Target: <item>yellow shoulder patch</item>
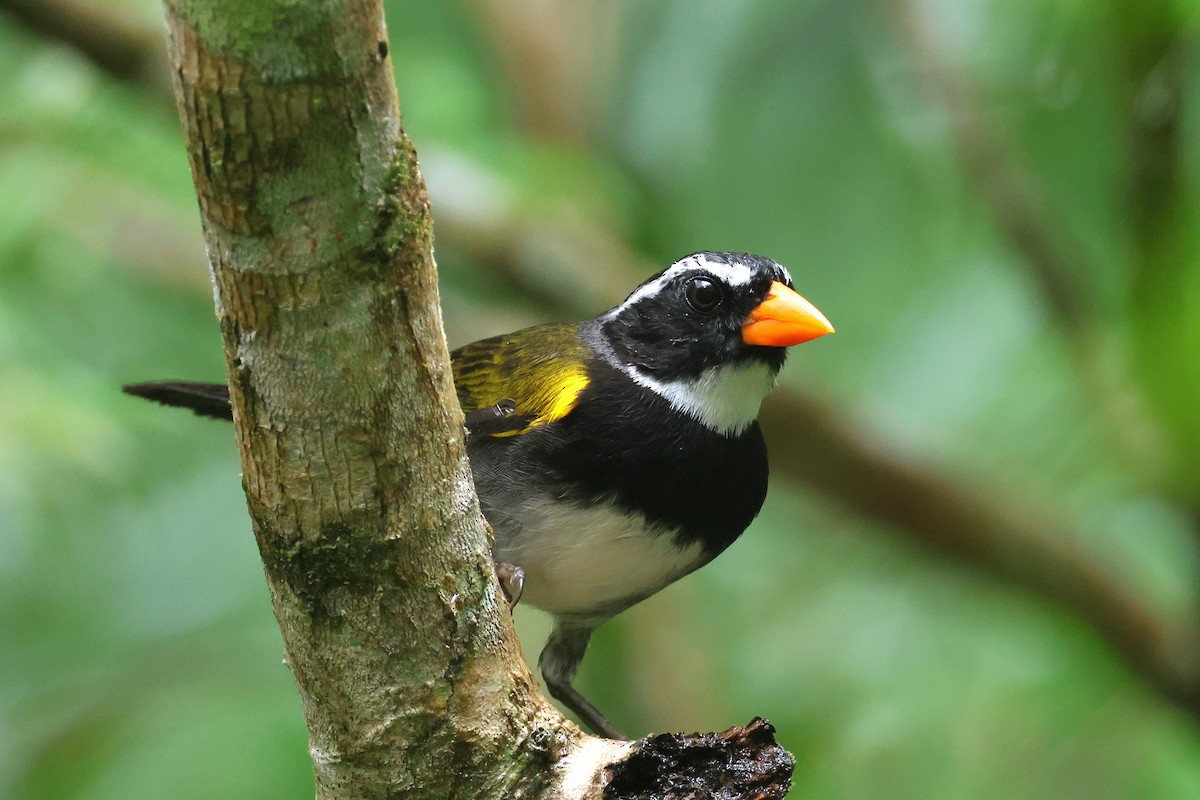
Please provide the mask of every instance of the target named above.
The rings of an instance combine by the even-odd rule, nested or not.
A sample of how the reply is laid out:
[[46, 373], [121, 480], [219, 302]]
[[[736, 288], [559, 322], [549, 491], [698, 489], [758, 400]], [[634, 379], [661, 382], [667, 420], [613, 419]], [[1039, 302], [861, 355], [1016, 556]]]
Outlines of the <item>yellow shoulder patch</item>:
[[510, 400], [515, 408], [509, 416], [515, 425], [489, 434], [495, 438], [524, 434], [533, 428], [560, 420], [571, 412], [589, 383], [585, 366], [591, 351], [578, 339], [576, 325], [545, 325], [466, 345], [452, 354], [454, 376], [460, 403], [466, 413]]
[[559, 389], [552, 404], [543, 416], [545, 422], [552, 422], [564, 417], [574, 408], [579, 396], [588, 385], [589, 380], [584, 372], [581, 370], [568, 376]]
[[522, 434], [537, 426], [548, 424], [563, 418], [575, 407], [579, 396], [589, 383], [586, 373], [582, 369], [565, 371], [546, 384], [544, 393], [540, 392], [528, 406], [523, 407], [519, 400], [515, 414], [537, 414], [528, 424], [517, 430], [505, 431], [492, 435], [502, 437]]

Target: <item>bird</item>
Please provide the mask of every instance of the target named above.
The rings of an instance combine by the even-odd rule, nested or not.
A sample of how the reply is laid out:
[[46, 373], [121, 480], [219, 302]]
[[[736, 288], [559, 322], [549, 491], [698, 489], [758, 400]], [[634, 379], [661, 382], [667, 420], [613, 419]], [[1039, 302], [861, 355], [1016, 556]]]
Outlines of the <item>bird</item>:
[[[767, 257], [741, 252], [698, 252], [683, 258], [639, 285], [617, 306], [583, 322], [543, 324], [468, 344], [451, 352], [452, 373], [467, 432], [466, 447], [482, 512], [494, 534], [493, 556], [502, 587], [513, 606], [519, 601], [550, 613], [554, 625], [537, 663], [549, 692], [599, 736], [624, 740], [622, 732], [572, 685], [592, 634], [600, 624], [713, 560], [744, 532], [761, 509], [767, 490], [768, 468], [766, 445], [757, 420], [761, 402], [775, 384], [790, 347], [834, 332], [827, 318], [795, 290], [789, 270]], [[160, 381], [125, 385], [125, 392], [214, 418], [233, 419], [228, 390], [224, 384]]]

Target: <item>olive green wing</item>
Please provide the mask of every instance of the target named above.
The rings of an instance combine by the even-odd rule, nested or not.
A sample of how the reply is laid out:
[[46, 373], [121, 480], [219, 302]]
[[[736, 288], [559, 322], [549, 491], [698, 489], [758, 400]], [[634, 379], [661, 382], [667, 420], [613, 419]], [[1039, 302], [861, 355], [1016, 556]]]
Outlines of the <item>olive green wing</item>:
[[552, 324], [538, 326], [468, 344], [450, 354], [458, 399], [465, 413], [468, 430], [472, 435], [515, 436], [565, 417], [574, 407], [579, 395], [588, 384], [586, 364], [591, 351], [579, 338], [577, 325]]

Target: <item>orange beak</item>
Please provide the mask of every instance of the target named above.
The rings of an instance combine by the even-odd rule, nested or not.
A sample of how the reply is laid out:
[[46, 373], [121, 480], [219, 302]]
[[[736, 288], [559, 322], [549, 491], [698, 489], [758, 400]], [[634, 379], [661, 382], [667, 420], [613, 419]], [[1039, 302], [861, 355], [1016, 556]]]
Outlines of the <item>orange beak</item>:
[[781, 347], [796, 345], [834, 332], [834, 328], [820, 311], [803, 297], [777, 280], [772, 285], [766, 297], [750, 314], [742, 329], [743, 340], [746, 344]]

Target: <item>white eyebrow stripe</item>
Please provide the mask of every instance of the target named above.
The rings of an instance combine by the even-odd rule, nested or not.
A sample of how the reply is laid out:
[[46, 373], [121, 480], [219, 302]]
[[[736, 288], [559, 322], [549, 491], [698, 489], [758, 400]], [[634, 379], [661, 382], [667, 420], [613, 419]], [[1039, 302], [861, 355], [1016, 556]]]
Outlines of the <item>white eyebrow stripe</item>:
[[656, 278], [638, 288], [623, 302], [611, 311], [608, 316], [613, 317], [645, 298], [655, 294], [681, 274], [697, 271], [703, 271], [713, 275], [732, 287], [747, 285], [753, 279], [753, 272], [750, 267], [737, 261], [731, 264], [709, 260], [702, 254], [695, 254], [678, 261]]
[[643, 299], [657, 293], [678, 274], [672, 267], [657, 278], [643, 285], [637, 289], [624, 301], [610, 312], [610, 316], [614, 316]]
[[731, 287], [743, 286], [749, 283], [753, 276], [752, 270], [747, 266], [739, 262], [729, 263], [710, 261], [702, 253], [682, 260], [675, 265], [671, 269], [681, 268], [680, 271], [699, 268], [719, 277]]

